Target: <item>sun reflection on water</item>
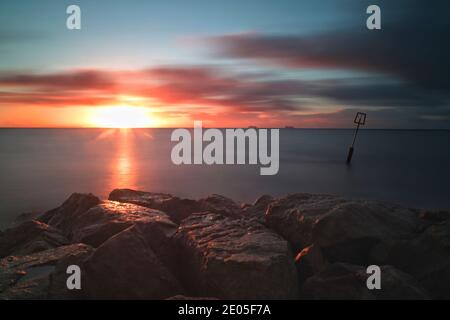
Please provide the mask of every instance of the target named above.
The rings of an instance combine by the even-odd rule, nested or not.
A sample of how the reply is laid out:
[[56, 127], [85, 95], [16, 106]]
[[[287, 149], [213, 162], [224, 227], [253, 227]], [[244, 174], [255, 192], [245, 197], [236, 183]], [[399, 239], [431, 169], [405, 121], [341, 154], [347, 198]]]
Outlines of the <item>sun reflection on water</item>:
[[133, 146], [134, 142], [132, 129], [123, 128], [117, 130], [116, 135], [118, 140], [117, 145], [117, 156], [113, 159], [112, 170], [111, 189], [118, 188], [136, 188], [135, 161], [134, 162]]

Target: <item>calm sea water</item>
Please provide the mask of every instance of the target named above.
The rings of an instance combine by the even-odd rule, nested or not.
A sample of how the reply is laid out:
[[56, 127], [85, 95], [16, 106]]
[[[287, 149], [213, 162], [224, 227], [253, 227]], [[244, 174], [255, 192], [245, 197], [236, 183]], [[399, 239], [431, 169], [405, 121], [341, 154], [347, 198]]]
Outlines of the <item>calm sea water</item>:
[[223, 194], [238, 201], [251, 202], [261, 194], [281, 195], [295, 192], [330, 193], [359, 198], [386, 200], [412, 206], [434, 208], [450, 208], [450, 131], [362, 130], [358, 136], [352, 166], [345, 165], [346, 153], [353, 134], [353, 130], [318, 130], [284, 129], [280, 131], [280, 170], [276, 176], [259, 176], [259, 166], [238, 165], [230, 166], [208, 166], [204, 165], [178, 166], [173, 165], [170, 158], [172, 146], [169, 129], [135, 129], [126, 131], [102, 129], [0, 129], [0, 228], [6, 227], [19, 213], [46, 210], [57, 206], [73, 192], [91, 192], [105, 199], [112, 189], [125, 187], [157, 192], [168, 192], [179, 196], [198, 198], [213, 193]]

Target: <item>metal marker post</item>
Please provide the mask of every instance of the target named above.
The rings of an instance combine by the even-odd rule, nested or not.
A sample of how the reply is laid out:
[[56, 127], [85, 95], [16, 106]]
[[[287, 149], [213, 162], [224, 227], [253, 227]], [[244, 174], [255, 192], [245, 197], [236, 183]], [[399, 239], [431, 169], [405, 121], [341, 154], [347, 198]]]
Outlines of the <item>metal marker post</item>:
[[350, 164], [353, 154], [354, 150], [354, 146], [356, 139], [357, 135], [360, 125], [365, 125], [366, 115], [365, 113], [358, 112], [354, 120], [354, 123], [357, 124], [357, 128], [356, 128], [351, 146], [350, 146], [347, 158], [347, 164]]

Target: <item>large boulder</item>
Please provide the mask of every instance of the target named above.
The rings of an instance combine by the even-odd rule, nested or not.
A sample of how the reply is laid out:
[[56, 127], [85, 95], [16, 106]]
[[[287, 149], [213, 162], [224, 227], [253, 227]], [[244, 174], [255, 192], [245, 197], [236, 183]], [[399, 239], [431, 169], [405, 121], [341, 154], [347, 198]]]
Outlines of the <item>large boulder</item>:
[[183, 290], [177, 280], [169, 270], [157, 256], [152, 248], [152, 242], [142, 226], [138, 225], [134, 225], [111, 238], [97, 248], [94, 254], [88, 259], [84, 265], [86, 272], [86, 288], [88, 296], [95, 299], [164, 299], [178, 294], [182, 294]]
[[271, 204], [266, 213], [266, 224], [281, 234], [298, 250], [313, 244], [319, 246], [328, 260], [332, 262], [346, 262], [358, 264], [369, 264], [369, 253], [374, 246], [381, 242], [387, 242], [393, 239], [409, 239], [416, 235], [424, 226], [423, 220], [419, 219], [418, 212], [399, 206], [373, 201], [362, 201], [346, 200], [336, 196], [297, 194], [279, 200]]
[[383, 299], [381, 300], [398, 299], [428, 299], [429, 297], [427, 293], [417, 282], [413, 277], [391, 266], [381, 266], [381, 289], [376, 289], [368, 290], [366, 281], [371, 274], [367, 274], [365, 269], [361, 266], [343, 263], [334, 263], [315, 275], [307, 279], [302, 288], [302, 297], [306, 299], [314, 299], [318, 300], [326, 299], [330, 300], [353, 299], [364, 300]]
[[298, 293], [297, 278], [293, 257], [288, 243], [279, 236], [258, 223], [251, 222], [246, 219], [234, 219], [215, 213], [206, 212], [194, 214], [182, 221], [176, 236], [180, 247], [180, 256], [183, 266], [183, 273], [181, 277], [186, 287], [190, 290], [189, 294], [197, 296], [209, 296], [227, 299], [291, 299], [296, 298]]
[[418, 216], [417, 212], [403, 207], [379, 202], [367, 201], [350, 201], [332, 208], [328, 214], [322, 218], [318, 220], [313, 229], [313, 242], [321, 247], [324, 253], [330, 261], [339, 261], [363, 264], [370, 264], [370, 250], [376, 245], [382, 242], [388, 242], [394, 239], [403, 239], [407, 240], [413, 238], [424, 226], [423, 222]]
[[8, 229], [0, 235], [0, 258], [10, 255], [25, 255], [30, 254], [64, 245], [70, 242], [62, 235], [60, 231], [42, 222], [32, 220], [23, 223], [15, 227]]
[[382, 243], [372, 249], [371, 256], [373, 261], [380, 264], [391, 264], [404, 271], [412, 275], [432, 294], [434, 298], [445, 299], [450, 299], [450, 220], [435, 224], [429, 227], [423, 233], [411, 240], [399, 240], [388, 243]]
[[83, 244], [73, 244], [39, 252], [31, 255], [19, 256], [9, 256], [0, 261], [0, 299], [47, 299], [51, 298], [56, 299], [79, 298], [83, 298], [83, 291], [72, 291], [67, 288], [66, 283], [67, 275], [65, 272], [68, 266], [74, 264], [81, 265], [84, 259], [92, 253], [92, 248]]
[[117, 201], [126, 203], [130, 203], [138, 205], [163, 211], [163, 212], [167, 213], [174, 222], [179, 223], [188, 216], [195, 212], [209, 211], [233, 217], [239, 217], [240, 208], [235, 202], [230, 199], [220, 195], [212, 195], [206, 198], [198, 200], [184, 199], [168, 194], [138, 191], [129, 189], [114, 189], [109, 196], [109, 200]]

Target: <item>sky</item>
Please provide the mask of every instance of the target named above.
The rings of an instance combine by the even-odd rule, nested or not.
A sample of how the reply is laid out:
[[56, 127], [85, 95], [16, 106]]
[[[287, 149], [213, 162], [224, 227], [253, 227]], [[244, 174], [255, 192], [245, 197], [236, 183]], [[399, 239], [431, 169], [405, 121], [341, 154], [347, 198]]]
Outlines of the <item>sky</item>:
[[[430, 2], [413, 0], [381, 1], [351, 0], [277, 0], [179, 0], [108, 0], [63, 1], [59, 0], [1, 0], [0, 5], [0, 127], [171, 127], [192, 126], [194, 120], [202, 120], [206, 127], [265, 127], [340, 128], [352, 127], [355, 112], [367, 112], [367, 128], [416, 129], [450, 129], [450, 33], [449, 4], [442, 0]], [[376, 3], [381, 9], [382, 30], [367, 30], [366, 25], [366, 7]], [[67, 30], [66, 25], [66, 7], [73, 3], [81, 7], [81, 30]]]

